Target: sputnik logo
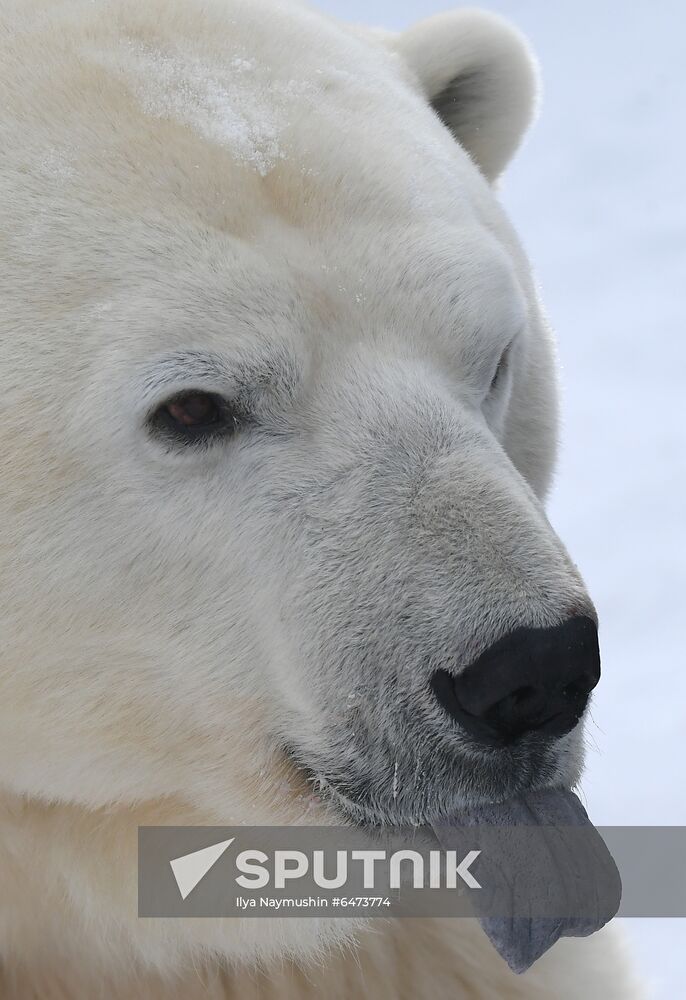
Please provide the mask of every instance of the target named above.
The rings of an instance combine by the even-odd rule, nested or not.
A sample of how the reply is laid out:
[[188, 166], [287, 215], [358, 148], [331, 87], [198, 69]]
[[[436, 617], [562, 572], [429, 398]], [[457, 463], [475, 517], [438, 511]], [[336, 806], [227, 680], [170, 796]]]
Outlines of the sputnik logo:
[[[440, 851], [431, 851], [427, 860], [416, 850], [399, 850], [389, 854], [383, 850], [368, 850], [336, 851], [335, 876], [325, 875], [324, 850], [313, 850], [311, 857], [301, 850], [274, 850], [272, 857], [260, 850], [241, 851], [235, 859], [236, 869], [241, 873], [235, 877], [235, 882], [243, 888], [257, 890], [273, 884], [275, 889], [284, 890], [289, 882], [309, 876], [319, 888], [331, 889], [343, 887], [348, 881], [349, 862], [362, 865], [363, 888], [379, 888], [377, 877], [391, 889], [400, 889], [402, 884], [401, 865], [408, 862], [412, 865], [412, 884], [415, 889], [426, 888], [425, 860], [429, 861], [428, 888], [437, 889], [442, 887]], [[234, 841], [234, 837], [169, 861], [180, 895], [184, 901], [208, 873]], [[445, 851], [445, 888], [453, 889], [458, 887], [458, 879], [469, 888], [480, 889], [480, 885], [469, 869], [481, 852], [477, 850], [469, 851], [458, 865], [456, 850]], [[375, 868], [377, 862], [387, 866], [388, 871], [379, 875]]]
[[169, 863], [175, 878], [181, 896], [184, 901], [188, 896], [221, 857], [236, 838], [231, 838], [218, 843], [172, 860]]

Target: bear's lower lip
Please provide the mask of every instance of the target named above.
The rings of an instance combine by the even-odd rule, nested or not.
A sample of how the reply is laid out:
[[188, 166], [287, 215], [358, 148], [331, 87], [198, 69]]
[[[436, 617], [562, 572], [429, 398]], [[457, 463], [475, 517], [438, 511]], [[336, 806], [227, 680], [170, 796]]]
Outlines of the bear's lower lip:
[[438, 823], [444, 822], [459, 809], [508, 802], [518, 795], [538, 790], [546, 786], [543, 782], [513, 782], [506, 784], [496, 794], [462, 796], [456, 795], [454, 789], [446, 789], [443, 797], [431, 807], [419, 801], [415, 810], [402, 806], [391, 796], [384, 801], [372, 796], [367, 788], [359, 783], [353, 788], [321, 773], [308, 765], [301, 762], [291, 753], [287, 753], [289, 761], [319, 800], [324, 801], [345, 825], [352, 825], [364, 830], [385, 828], [422, 827], [432, 828]]
[[344, 752], [330, 761], [324, 760], [312, 761], [294, 744], [281, 744], [281, 750], [301, 781], [346, 824], [367, 828], [389, 828], [429, 826], [467, 807], [510, 801], [519, 796], [556, 785], [571, 785], [578, 779], [580, 773], [561, 764], [557, 742], [539, 740], [501, 748], [482, 748], [475, 754], [443, 754], [438, 747], [429, 757], [430, 763], [418, 782], [406, 762], [398, 769], [391, 760], [365, 762], [363, 747], [348, 761]]

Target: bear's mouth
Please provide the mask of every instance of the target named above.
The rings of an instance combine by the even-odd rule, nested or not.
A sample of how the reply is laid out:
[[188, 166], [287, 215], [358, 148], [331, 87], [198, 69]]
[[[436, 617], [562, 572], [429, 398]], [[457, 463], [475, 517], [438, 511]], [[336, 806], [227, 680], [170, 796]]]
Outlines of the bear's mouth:
[[[461, 831], [468, 826], [481, 855], [486, 847], [486, 873], [498, 890], [499, 910], [487, 903], [482, 912], [478, 898], [474, 910], [493, 945], [516, 973], [525, 971], [562, 936], [587, 936], [602, 927], [617, 911], [621, 895], [621, 884], [616, 865], [577, 797], [569, 789], [569, 785], [549, 780], [541, 772], [524, 787], [503, 795], [497, 800], [472, 801], [448, 807], [445, 801], [440, 813], [411, 826], [426, 825], [443, 849], [455, 848], [460, 842]], [[359, 785], [353, 788], [327, 779], [309, 765], [300, 762], [300, 755], [293, 747], [283, 748], [290, 762], [318, 796], [326, 801], [344, 822], [371, 832], [381, 827], [397, 826], [400, 815]], [[553, 919], [546, 915], [551, 906], [560, 906]]]
[[324, 804], [341, 823], [368, 829], [428, 826], [448, 820], [464, 808], [509, 801], [521, 795], [555, 786], [571, 787], [579, 780], [581, 768], [566, 740], [552, 741], [532, 737], [510, 748], [456, 753], [434, 748], [428, 765], [420, 769], [407, 756], [373, 762], [358, 753], [347, 758], [342, 751], [336, 761], [311, 760], [293, 743], [283, 744], [281, 748], [289, 765], [315, 798]]

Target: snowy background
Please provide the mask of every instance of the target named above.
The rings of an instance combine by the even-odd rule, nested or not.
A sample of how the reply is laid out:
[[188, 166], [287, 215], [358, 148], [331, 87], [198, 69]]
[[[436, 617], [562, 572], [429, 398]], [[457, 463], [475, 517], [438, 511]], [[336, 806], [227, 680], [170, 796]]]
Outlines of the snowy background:
[[[597, 824], [686, 824], [686, 658], [684, 651], [686, 580], [686, 303], [686, 200], [683, 181], [686, 164], [686, 4], [681, 0], [627, 3], [614, 0], [492, 0], [479, 5], [507, 16], [528, 35], [541, 64], [545, 95], [540, 119], [505, 178], [500, 193], [531, 256], [559, 341], [565, 391], [562, 453], [550, 516], [584, 574], [600, 614], [604, 677], [594, 699], [584, 791], [590, 814]], [[686, 920], [625, 920], [623, 925], [658, 1000], [686, 996]], [[456, 4], [428, 0], [317, 0], [314, 4], [347, 19], [397, 28]]]

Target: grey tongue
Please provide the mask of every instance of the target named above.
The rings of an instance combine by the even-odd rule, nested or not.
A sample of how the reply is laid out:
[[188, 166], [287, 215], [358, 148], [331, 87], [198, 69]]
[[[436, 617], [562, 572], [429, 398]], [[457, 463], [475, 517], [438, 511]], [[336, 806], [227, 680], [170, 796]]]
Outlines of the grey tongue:
[[483, 888], [471, 893], [482, 926], [494, 946], [513, 971], [523, 973], [562, 936], [589, 936], [602, 927], [618, 911], [621, 894], [621, 881], [615, 863], [576, 795], [567, 790], [548, 789], [526, 794], [508, 802], [473, 806], [434, 826], [434, 831], [443, 849], [464, 849], [468, 838], [470, 848], [482, 851], [472, 870]]

